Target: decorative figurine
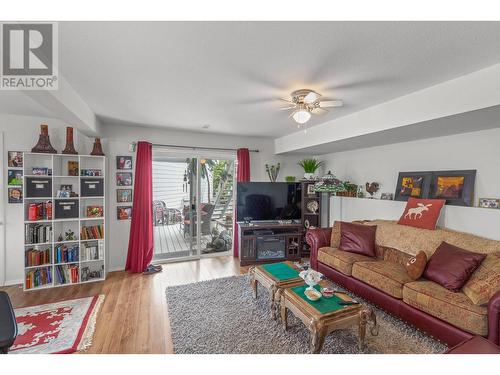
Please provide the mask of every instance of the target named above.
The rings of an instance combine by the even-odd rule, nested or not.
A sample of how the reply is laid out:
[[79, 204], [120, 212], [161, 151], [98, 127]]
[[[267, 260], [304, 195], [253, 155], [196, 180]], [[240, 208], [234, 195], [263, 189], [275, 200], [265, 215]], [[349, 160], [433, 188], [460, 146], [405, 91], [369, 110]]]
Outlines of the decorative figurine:
[[75, 155], [79, 153], [75, 150], [73, 138], [73, 127], [67, 127], [66, 130], [66, 146], [64, 150], [63, 149], [62, 154], [73, 154]]
[[57, 151], [51, 146], [50, 140], [48, 132], [48, 125], [44, 124], [40, 125], [41, 130], [41, 134], [39, 135], [39, 139], [37, 144], [32, 148], [31, 152], [38, 153], [55, 153], [56, 155]]
[[76, 237], [74, 231], [73, 232], [70, 228], [66, 233], [65, 231], [65, 240], [68, 241], [76, 240]]
[[380, 186], [380, 184], [376, 182], [368, 183], [367, 181], [366, 186], [366, 191], [370, 194], [370, 198], [373, 198], [373, 195], [379, 190]]
[[103, 152], [101, 143], [100, 138], [95, 138], [95, 142], [94, 143], [92, 153], [91, 151], [90, 155], [99, 156], [104, 156], [105, 154]]

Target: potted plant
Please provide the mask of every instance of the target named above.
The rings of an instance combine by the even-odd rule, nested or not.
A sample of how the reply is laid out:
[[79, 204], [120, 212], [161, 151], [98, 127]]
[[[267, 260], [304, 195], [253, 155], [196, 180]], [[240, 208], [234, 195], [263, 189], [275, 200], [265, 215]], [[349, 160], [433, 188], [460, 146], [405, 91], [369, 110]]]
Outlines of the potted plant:
[[304, 169], [304, 178], [307, 179], [311, 179], [313, 178], [316, 171], [323, 165], [323, 161], [320, 161], [314, 158], [309, 158], [311, 159], [304, 159], [299, 161], [298, 164], [299, 165]]

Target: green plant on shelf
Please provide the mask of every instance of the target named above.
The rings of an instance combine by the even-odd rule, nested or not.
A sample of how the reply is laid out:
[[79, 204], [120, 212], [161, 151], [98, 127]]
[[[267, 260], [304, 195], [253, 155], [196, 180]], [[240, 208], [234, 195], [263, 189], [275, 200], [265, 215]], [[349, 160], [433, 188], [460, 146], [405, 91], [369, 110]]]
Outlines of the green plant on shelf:
[[303, 159], [298, 162], [299, 163], [297, 164], [303, 168], [305, 173], [310, 173], [314, 174], [323, 164], [323, 161], [320, 161], [314, 158], [309, 158], [311, 159]]

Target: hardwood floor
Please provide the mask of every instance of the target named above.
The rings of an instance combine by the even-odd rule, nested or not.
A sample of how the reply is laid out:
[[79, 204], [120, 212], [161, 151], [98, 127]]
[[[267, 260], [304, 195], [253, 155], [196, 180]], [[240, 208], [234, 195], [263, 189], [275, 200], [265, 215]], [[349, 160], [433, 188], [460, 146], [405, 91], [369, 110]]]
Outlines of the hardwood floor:
[[238, 259], [231, 256], [225, 256], [163, 265], [163, 272], [153, 275], [131, 274], [124, 271], [109, 273], [107, 279], [102, 282], [44, 290], [28, 292], [23, 292], [22, 286], [12, 286], [0, 288], [8, 293], [15, 308], [54, 302], [69, 299], [91, 296], [98, 294], [105, 294], [105, 301], [99, 313], [92, 346], [85, 353], [173, 353], [165, 291], [166, 286], [180, 285], [205, 280], [241, 274], [248, 270], [239, 267]]

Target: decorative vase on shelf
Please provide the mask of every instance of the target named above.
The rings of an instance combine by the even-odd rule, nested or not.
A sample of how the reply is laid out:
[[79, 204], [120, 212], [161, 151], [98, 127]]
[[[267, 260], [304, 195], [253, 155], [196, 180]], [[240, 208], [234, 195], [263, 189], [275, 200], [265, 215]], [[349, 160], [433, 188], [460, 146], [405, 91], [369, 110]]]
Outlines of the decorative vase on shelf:
[[314, 179], [314, 173], [304, 173], [304, 179], [310, 180]]
[[38, 153], [51, 153], [56, 154], [57, 152], [52, 146], [50, 142], [50, 138], [48, 132], [48, 125], [44, 124], [40, 124], [41, 131], [38, 142], [32, 149], [31, 152]]
[[95, 139], [92, 152], [91, 151], [90, 155], [97, 156], [105, 156], [105, 155], [102, 149], [102, 145], [100, 139], [101, 138], [95, 138]]
[[75, 148], [74, 146], [73, 133], [73, 127], [67, 127], [66, 130], [66, 146], [64, 150], [63, 149], [62, 154], [72, 154], [77, 155], [78, 153]]

